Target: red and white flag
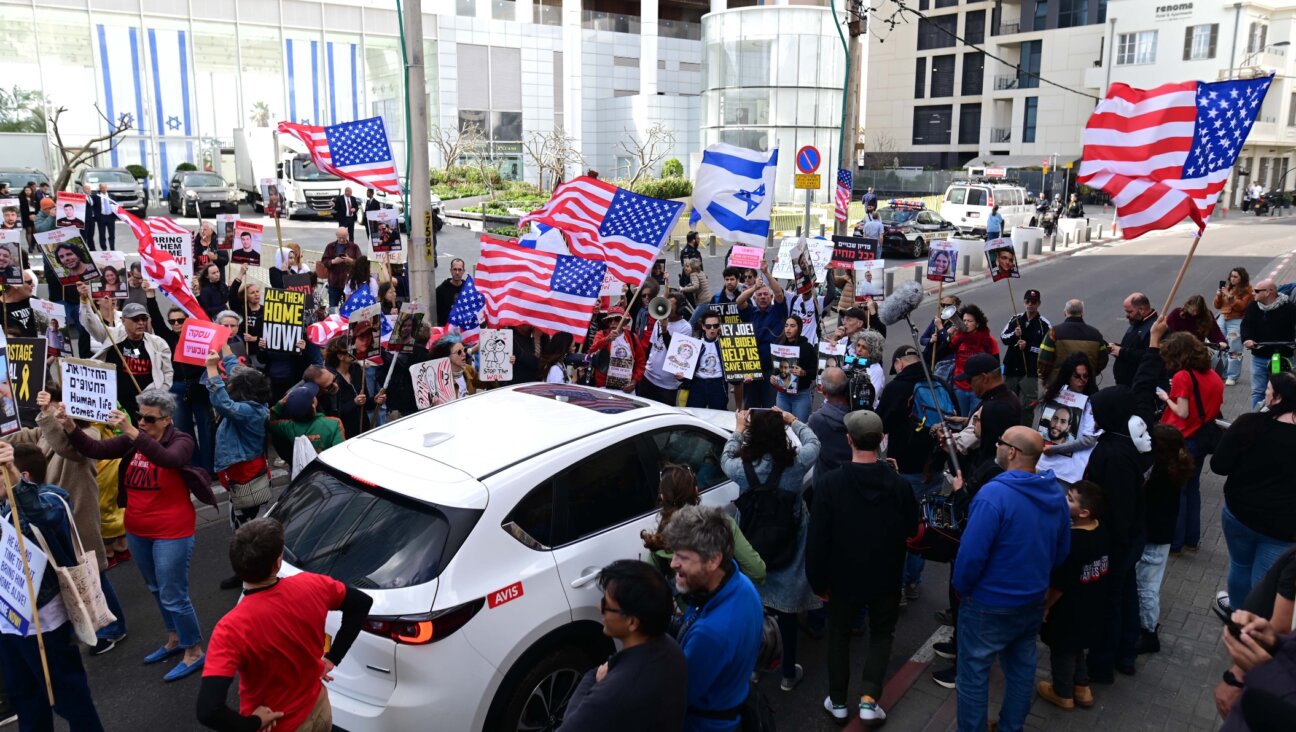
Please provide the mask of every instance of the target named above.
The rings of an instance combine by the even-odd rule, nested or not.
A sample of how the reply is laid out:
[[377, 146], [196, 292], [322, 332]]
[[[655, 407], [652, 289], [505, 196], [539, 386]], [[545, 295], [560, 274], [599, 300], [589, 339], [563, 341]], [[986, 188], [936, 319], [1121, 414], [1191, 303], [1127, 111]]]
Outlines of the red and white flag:
[[323, 320], [315, 322], [306, 328], [307, 339], [316, 346], [324, 347], [334, 338], [347, 332], [349, 319], [338, 314], [332, 314]]
[[327, 126], [319, 126], [288, 122], [280, 122], [277, 129], [280, 134], [288, 134], [300, 140], [307, 148], [312, 160], [319, 169], [356, 182], [365, 187], [396, 194], [401, 192], [391, 149], [381, 116]]
[[207, 320], [207, 316], [193, 294], [190, 282], [180, 265], [170, 254], [155, 245], [152, 234], [154, 230], [169, 233], [188, 233], [183, 228], [168, 219], [150, 218], [147, 223], [122, 208], [114, 201], [109, 200], [111, 210], [130, 227], [137, 240], [142, 272], [156, 286], [178, 307], [190, 317]]
[[486, 323], [501, 326], [530, 324], [545, 333], [569, 332], [577, 343], [585, 337], [607, 268], [604, 262], [521, 247], [509, 240], [482, 235], [480, 257], [476, 268], [475, 287], [485, 301]]
[[1149, 90], [1133, 88], [1125, 84], [1113, 84], [1088, 121], [1083, 134], [1084, 149], [1077, 182], [1108, 192], [1117, 209], [1118, 220], [1126, 238], [1131, 239], [1149, 231], [1171, 227], [1190, 217], [1203, 230], [1232, 171], [1234, 163], [1261, 108], [1272, 77], [1215, 82], [1188, 82], [1168, 84]]

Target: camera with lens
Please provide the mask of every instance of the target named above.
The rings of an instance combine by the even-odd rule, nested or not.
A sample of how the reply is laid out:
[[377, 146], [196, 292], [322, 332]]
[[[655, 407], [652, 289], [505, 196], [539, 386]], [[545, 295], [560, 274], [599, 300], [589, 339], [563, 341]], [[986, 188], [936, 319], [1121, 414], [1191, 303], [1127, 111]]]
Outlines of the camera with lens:
[[868, 373], [869, 358], [847, 355], [843, 357], [842, 367], [848, 377], [848, 395], [851, 412], [858, 409], [872, 409], [876, 399], [876, 390]]

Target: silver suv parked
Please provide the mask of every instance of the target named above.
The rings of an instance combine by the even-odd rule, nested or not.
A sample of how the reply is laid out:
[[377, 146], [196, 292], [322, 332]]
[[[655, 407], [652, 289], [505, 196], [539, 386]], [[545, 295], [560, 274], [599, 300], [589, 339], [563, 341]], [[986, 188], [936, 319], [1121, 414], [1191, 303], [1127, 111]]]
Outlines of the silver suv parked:
[[97, 192], [100, 184], [106, 184], [109, 197], [123, 208], [140, 217], [147, 216], [147, 197], [141, 183], [135, 179], [131, 172], [125, 168], [89, 168], [79, 171], [70, 189], [77, 192], [83, 191], [83, 185], [88, 185]]

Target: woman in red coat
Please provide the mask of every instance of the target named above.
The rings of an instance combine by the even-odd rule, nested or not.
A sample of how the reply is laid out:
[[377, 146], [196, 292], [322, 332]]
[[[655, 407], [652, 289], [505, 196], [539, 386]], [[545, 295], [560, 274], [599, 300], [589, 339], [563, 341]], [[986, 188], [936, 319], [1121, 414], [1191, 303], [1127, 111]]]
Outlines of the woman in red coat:
[[998, 344], [988, 327], [988, 321], [982, 310], [974, 304], [968, 304], [960, 310], [961, 328], [950, 327], [950, 346], [956, 355], [952, 382], [955, 386], [955, 391], [961, 415], [970, 416], [980, 401], [972, 390], [957, 385], [957, 378], [962, 375], [968, 359], [975, 355], [983, 353], [999, 356]]

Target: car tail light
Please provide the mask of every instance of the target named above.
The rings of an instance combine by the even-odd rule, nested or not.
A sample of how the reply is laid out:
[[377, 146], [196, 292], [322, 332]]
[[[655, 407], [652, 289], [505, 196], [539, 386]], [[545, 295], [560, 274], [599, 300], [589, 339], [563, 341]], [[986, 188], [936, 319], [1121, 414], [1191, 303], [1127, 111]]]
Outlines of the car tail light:
[[988, 198], [988, 204], [992, 209], [995, 205], [995, 201], [993, 195], [989, 195]]
[[398, 643], [408, 645], [424, 645], [436, 642], [449, 636], [465, 625], [484, 605], [483, 598], [452, 608], [426, 614], [394, 617], [372, 616], [366, 619], [362, 626], [364, 631], [387, 638]]

